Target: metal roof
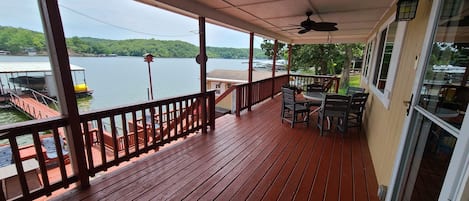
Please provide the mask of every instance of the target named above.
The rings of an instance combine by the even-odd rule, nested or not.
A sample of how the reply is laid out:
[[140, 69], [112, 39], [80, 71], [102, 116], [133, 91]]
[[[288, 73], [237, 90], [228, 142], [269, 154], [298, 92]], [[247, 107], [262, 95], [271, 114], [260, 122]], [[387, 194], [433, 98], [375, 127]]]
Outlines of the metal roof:
[[[220, 69], [216, 69], [207, 73], [207, 80], [210, 81], [230, 82], [233, 83], [243, 83], [248, 82], [248, 71], [246, 70], [234, 70]], [[256, 81], [269, 78], [272, 76], [272, 72], [266, 71], [253, 71], [253, 81]], [[286, 74], [286, 72], [275, 72], [276, 76]]]
[[[10, 73], [31, 72], [50, 72], [51, 70], [51, 66], [49, 62], [0, 62], [0, 73]], [[76, 65], [70, 64], [70, 67], [71, 71], [85, 71], [85, 68]]]

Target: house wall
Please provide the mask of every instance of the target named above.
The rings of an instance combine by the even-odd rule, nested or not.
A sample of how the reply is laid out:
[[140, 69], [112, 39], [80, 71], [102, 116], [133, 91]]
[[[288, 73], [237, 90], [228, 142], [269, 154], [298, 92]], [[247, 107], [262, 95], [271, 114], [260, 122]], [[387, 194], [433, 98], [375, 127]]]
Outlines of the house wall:
[[[388, 110], [368, 87], [372, 84], [371, 80], [366, 84], [362, 81], [362, 87], [365, 87], [370, 94], [370, 96], [365, 114], [365, 130], [367, 135], [368, 143], [376, 174], [378, 183], [388, 186], [391, 180], [393, 168], [402, 132], [407, 106], [404, 102], [409, 100], [411, 95], [416, 73], [416, 57], [420, 58], [420, 54], [431, 8], [431, 1], [419, 1], [418, 9], [416, 18], [408, 23], [405, 33], [393, 89], [390, 98], [390, 104]], [[381, 21], [384, 22], [391, 17], [396, 9], [395, 6], [386, 15]], [[380, 25], [375, 28], [373, 35], [379, 32]], [[372, 70], [369, 74], [370, 80], [372, 76]], [[374, 63], [369, 68], [375, 68]]]
[[[229, 87], [228, 88], [228, 83], [221, 83], [218, 81], [209, 81], [209, 79], [206, 83], [208, 90], [215, 89], [216, 84], [220, 84], [220, 92], [218, 95], [216, 92], [216, 98], [220, 95], [224, 93]], [[228, 95], [215, 106], [218, 107], [226, 109], [231, 110], [232, 106], [232, 93], [231, 93]]]

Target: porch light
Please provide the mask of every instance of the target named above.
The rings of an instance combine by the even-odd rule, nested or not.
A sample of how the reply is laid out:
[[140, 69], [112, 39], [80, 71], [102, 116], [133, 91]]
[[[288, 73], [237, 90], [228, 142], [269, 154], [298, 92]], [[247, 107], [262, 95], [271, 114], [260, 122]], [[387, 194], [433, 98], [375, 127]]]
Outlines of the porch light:
[[397, 3], [396, 21], [409, 21], [415, 18], [416, 13], [418, 4], [418, 0], [399, 0]]
[[149, 84], [149, 99], [152, 100], [154, 99], [152, 85], [151, 70], [150, 66], [150, 62], [153, 62], [153, 55], [149, 53], [147, 53], [143, 55], [144, 57], [144, 62], [147, 62], [148, 64], [148, 68]]

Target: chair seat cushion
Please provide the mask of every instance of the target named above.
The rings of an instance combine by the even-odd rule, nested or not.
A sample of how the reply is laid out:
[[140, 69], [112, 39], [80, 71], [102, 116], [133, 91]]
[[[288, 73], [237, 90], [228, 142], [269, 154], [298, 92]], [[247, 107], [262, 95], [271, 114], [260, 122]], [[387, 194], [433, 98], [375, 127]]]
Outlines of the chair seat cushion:
[[10, 165], [12, 162], [12, 152], [10, 146], [1, 146], [0, 149], [0, 167], [2, 167]]

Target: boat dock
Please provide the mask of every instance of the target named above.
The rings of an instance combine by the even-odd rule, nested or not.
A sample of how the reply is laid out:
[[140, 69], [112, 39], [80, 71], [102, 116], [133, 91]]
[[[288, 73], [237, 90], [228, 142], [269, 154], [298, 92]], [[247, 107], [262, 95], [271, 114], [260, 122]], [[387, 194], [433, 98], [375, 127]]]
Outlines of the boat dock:
[[[13, 93], [10, 93], [10, 101], [13, 106], [22, 111], [30, 116], [35, 119], [41, 119], [58, 116], [60, 115], [60, 113], [47, 105], [46, 105], [34, 98], [28, 95], [17, 95]], [[51, 99], [54, 101], [56, 100]]]

